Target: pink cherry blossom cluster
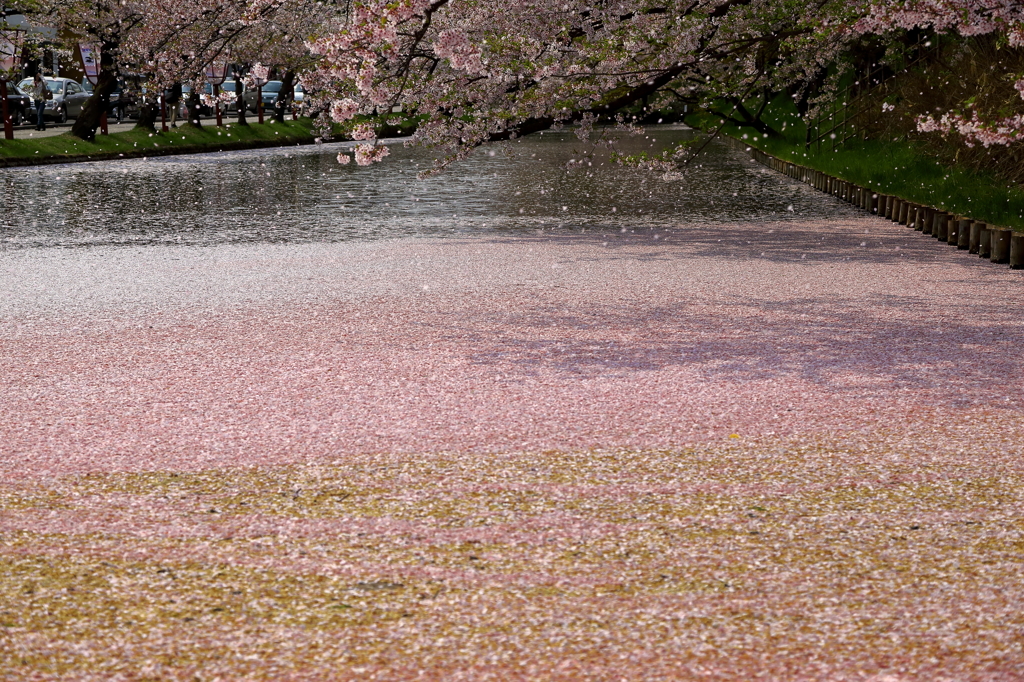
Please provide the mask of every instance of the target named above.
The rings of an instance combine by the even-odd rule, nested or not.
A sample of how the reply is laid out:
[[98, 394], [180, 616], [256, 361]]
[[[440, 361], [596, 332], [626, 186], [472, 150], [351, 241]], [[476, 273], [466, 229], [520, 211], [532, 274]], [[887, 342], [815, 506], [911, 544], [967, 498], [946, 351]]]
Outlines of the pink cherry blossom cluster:
[[439, 34], [433, 45], [434, 52], [439, 58], [448, 60], [452, 68], [464, 71], [470, 74], [481, 74], [485, 70], [482, 63], [480, 47], [471, 42], [468, 35], [464, 31], [457, 29], [447, 29]]
[[1010, 45], [1016, 47], [1024, 46], [1024, 4], [1015, 0], [881, 0], [872, 4], [866, 16], [856, 23], [855, 30], [865, 33], [882, 33], [893, 30], [909, 30], [917, 28], [931, 28], [939, 32], [955, 30], [965, 37], [994, 33], [1005, 33]]
[[1009, 145], [1024, 139], [1024, 116], [1019, 115], [994, 121], [983, 121], [975, 110], [970, 118], [954, 112], [944, 114], [939, 118], [925, 115], [916, 118], [917, 130], [921, 132], [936, 132], [946, 135], [957, 133], [963, 138], [963, 142], [969, 147], [979, 144], [987, 148], [993, 145]]
[[268, 79], [270, 71], [269, 67], [259, 62], [254, 63], [244, 79], [247, 88], [255, 88], [257, 79], [262, 83], [266, 83]]
[[[385, 60], [397, 58], [399, 54], [397, 46], [402, 39], [398, 32], [399, 26], [417, 16], [422, 16], [431, 5], [428, 0], [403, 0], [387, 3], [378, 1], [357, 3], [347, 17], [337, 19], [335, 29], [322, 36], [308, 41], [309, 49], [319, 60], [315, 69], [307, 75], [307, 83], [315, 90], [325, 90], [328, 84], [342, 85], [332, 90], [345, 93], [370, 104], [369, 108], [386, 104], [388, 100], [388, 93], [378, 88], [378, 55]], [[347, 103], [343, 109], [352, 109]], [[347, 98], [337, 97], [336, 102]]]
[[330, 115], [333, 121], [340, 123], [346, 122], [354, 117], [359, 109], [359, 103], [349, 98], [344, 98], [333, 102], [330, 110]]
[[242, 25], [254, 25], [260, 23], [264, 17], [269, 14], [273, 14], [285, 4], [287, 0], [245, 0], [237, 22]]
[[377, 136], [373, 125], [368, 123], [362, 123], [355, 126], [351, 133], [352, 138], [356, 140], [371, 140], [376, 139]]
[[356, 147], [355, 154], [356, 165], [365, 166], [378, 162], [391, 153], [386, 146], [381, 145], [361, 144]]
[[218, 102], [222, 104], [229, 104], [235, 101], [237, 95], [232, 91], [225, 91], [227, 90], [219, 92], [217, 96], [207, 93], [202, 93], [200, 96], [202, 103], [207, 106], [211, 107], [215, 106]]

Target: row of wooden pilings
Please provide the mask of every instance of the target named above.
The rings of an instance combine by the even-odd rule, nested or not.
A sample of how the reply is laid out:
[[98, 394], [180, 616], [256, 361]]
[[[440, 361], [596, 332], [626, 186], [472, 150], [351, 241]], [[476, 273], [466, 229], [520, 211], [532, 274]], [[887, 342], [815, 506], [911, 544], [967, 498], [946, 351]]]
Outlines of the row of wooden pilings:
[[878, 193], [850, 182], [777, 158], [759, 150], [742, 145], [755, 161], [859, 207], [868, 212], [909, 227], [957, 248], [990, 260], [994, 263], [1007, 264], [1013, 269], [1024, 269], [1024, 233], [1016, 232], [1009, 228], [988, 225], [984, 222], [951, 214], [935, 208], [908, 201], [896, 196]]

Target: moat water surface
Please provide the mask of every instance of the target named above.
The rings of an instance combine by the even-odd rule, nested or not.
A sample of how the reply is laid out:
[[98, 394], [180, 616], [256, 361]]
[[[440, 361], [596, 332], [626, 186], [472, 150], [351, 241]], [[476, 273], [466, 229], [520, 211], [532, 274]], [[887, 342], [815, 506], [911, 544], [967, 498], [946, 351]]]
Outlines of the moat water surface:
[[[505, 146], [486, 147], [439, 175], [420, 180], [417, 173], [431, 166], [430, 151], [405, 145], [401, 140], [388, 141], [392, 156], [374, 166], [339, 165], [335, 157], [351, 143], [0, 170], [0, 190], [5, 208], [0, 223], [0, 249], [124, 245], [326, 242], [389, 239], [411, 236], [461, 236], [544, 231], [657, 230], [720, 222], [819, 219], [843, 210], [834, 202], [824, 202], [807, 188], [751, 162], [746, 156], [715, 141], [686, 171], [669, 175], [617, 166], [601, 151], [588, 164], [566, 169], [590, 147], [570, 132], [546, 133]], [[642, 136], [620, 137], [621, 152], [655, 151], [696, 134], [684, 126], [650, 126]]]

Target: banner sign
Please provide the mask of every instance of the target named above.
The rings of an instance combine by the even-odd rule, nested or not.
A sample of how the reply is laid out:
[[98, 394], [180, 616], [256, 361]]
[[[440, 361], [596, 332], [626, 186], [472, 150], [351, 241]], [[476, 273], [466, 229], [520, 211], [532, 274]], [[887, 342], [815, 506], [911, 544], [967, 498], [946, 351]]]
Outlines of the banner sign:
[[97, 85], [99, 79], [101, 55], [99, 45], [81, 44], [79, 45], [83, 69], [87, 78], [92, 85]]

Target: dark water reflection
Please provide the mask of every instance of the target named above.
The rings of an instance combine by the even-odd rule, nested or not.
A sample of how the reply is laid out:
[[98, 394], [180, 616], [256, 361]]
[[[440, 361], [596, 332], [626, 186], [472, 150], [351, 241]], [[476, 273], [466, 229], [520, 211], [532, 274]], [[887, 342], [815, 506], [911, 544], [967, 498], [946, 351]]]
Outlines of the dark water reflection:
[[[531, 137], [513, 144], [511, 157], [499, 147], [486, 148], [440, 176], [417, 180], [417, 170], [430, 167], [428, 152], [395, 142], [386, 162], [370, 167], [337, 164], [336, 156], [343, 144], [4, 170], [0, 174], [4, 210], [0, 225], [0, 248], [128, 244], [195, 244], [364, 240], [419, 235], [493, 234], [497, 232], [661, 229], [723, 221], [821, 218], [842, 209], [720, 144], [712, 143], [698, 166], [674, 176], [610, 166], [606, 155], [596, 157], [593, 166], [566, 171], [566, 164], [586, 147], [570, 132]], [[655, 150], [695, 133], [680, 126], [653, 126], [644, 137], [622, 138], [621, 151]]]

